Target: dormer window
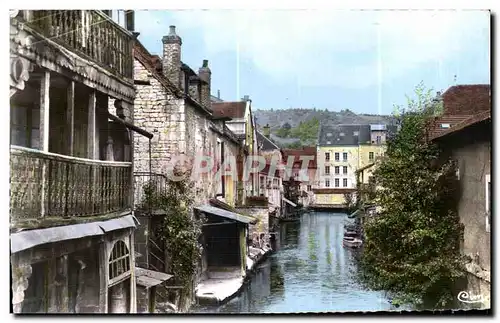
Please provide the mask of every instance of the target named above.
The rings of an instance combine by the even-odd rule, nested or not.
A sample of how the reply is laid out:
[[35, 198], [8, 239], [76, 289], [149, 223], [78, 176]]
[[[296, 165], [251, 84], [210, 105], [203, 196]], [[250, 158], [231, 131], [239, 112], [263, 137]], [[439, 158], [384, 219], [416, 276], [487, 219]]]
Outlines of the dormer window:
[[445, 124], [441, 124], [441, 128], [443, 129], [447, 129], [450, 128], [450, 124], [446, 123]]
[[359, 136], [359, 131], [354, 131], [353, 134], [353, 136]]
[[329, 145], [331, 144], [331, 141], [327, 141], [326, 144]]
[[340, 133], [341, 138], [342, 137], [345, 136], [345, 133], [341, 132], [343, 133]]
[[327, 133], [326, 135], [327, 137], [331, 137], [332, 135], [332, 133]]

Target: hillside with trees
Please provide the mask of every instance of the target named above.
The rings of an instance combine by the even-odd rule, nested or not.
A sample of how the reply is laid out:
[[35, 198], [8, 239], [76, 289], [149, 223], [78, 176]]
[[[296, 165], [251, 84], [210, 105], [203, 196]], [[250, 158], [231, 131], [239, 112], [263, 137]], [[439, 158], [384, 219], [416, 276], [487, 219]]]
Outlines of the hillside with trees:
[[392, 121], [392, 117], [366, 114], [357, 114], [347, 109], [340, 111], [334, 111], [311, 109], [292, 109], [272, 110], [254, 110], [259, 130], [268, 123], [271, 130], [271, 139], [278, 145], [284, 148], [297, 148], [303, 146], [315, 145], [317, 141], [319, 130], [321, 124], [327, 124], [331, 125], [338, 124], [373, 124], [378, 123], [383, 124], [387, 124]]

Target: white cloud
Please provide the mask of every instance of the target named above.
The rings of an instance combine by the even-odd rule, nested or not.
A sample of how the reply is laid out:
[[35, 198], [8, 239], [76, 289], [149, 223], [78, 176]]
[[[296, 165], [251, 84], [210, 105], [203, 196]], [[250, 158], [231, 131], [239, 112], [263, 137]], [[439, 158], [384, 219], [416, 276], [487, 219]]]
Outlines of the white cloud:
[[488, 44], [471, 44], [478, 33], [489, 32], [489, 13], [476, 11], [362, 11], [305, 10], [297, 11], [282, 10], [226, 11], [219, 10], [199, 11], [174, 11], [168, 21], [161, 21], [161, 13], [153, 11], [139, 13], [137, 21], [142, 35], [150, 34], [159, 40], [170, 24], [176, 25], [180, 35], [195, 32], [202, 35], [205, 55], [209, 59], [223, 52], [236, 50], [236, 44], [239, 40], [240, 58], [252, 61], [253, 65], [265, 73], [277, 83], [299, 76], [301, 84], [307, 86], [325, 85], [347, 88], [363, 88], [377, 83], [377, 28], [375, 23], [379, 21], [384, 84], [406, 74], [427, 62], [436, 62], [440, 58], [445, 61], [457, 52]]

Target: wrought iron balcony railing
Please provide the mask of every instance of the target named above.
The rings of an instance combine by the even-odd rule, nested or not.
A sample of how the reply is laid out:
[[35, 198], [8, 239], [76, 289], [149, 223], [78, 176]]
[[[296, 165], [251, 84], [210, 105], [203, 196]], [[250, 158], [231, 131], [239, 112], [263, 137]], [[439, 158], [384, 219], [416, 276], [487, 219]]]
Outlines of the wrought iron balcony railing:
[[144, 172], [134, 172], [134, 209], [137, 210], [152, 213], [158, 212], [157, 208], [156, 199], [167, 192], [168, 184], [168, 179], [165, 175], [156, 173]]
[[11, 223], [27, 220], [36, 220], [48, 217], [55, 218], [85, 217], [103, 215], [132, 209], [131, 193], [132, 185], [132, 164], [128, 162], [101, 161], [72, 157], [15, 146], [11, 146], [10, 153], [10, 201]]
[[94, 62], [113, 73], [129, 79], [132, 79], [133, 69], [133, 58], [132, 56], [133, 38], [132, 34], [111, 20], [111, 18], [99, 10], [32, 10], [24, 12], [23, 16], [29, 26], [42, 35], [63, 46]]

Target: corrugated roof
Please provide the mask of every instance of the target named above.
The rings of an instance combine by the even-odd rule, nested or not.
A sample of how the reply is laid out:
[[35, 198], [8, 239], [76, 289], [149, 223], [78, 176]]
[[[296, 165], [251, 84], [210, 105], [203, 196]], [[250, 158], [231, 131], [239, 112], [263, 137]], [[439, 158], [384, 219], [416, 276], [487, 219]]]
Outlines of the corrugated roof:
[[141, 286], [148, 288], [159, 285], [163, 282], [168, 280], [175, 276], [168, 274], [164, 273], [150, 270], [138, 267], [135, 268], [136, 283]]
[[255, 218], [250, 217], [246, 216], [219, 208], [208, 205], [201, 205], [203, 206], [198, 206], [194, 208], [197, 209], [197, 210], [214, 215], [235, 221], [247, 224], [254, 224], [257, 222]]
[[11, 234], [10, 236], [11, 244], [11, 252], [13, 253], [31, 248], [43, 244], [75, 239], [91, 236], [103, 235], [105, 232], [132, 227], [135, 227], [135, 222], [133, 214], [118, 218], [106, 221], [99, 221], [87, 223], [62, 226], [40, 229], [29, 230]]
[[246, 106], [247, 102], [243, 101], [237, 102], [212, 102], [212, 109], [214, 117], [228, 117], [234, 119], [243, 119], [245, 116]]

